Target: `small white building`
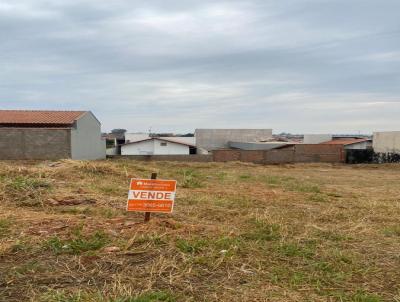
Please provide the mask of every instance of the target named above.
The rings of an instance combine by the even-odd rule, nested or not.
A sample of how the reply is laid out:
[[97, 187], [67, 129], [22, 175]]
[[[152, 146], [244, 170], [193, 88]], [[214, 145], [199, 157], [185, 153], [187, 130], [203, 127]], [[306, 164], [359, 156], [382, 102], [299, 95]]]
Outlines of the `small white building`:
[[[194, 135], [193, 137], [175, 136], [163, 136], [159, 138], [175, 142], [180, 142], [195, 146], [196, 145], [196, 141]], [[147, 133], [143, 133], [137, 132], [139, 133], [125, 133], [125, 143], [140, 141], [151, 138], [151, 136]]]
[[195, 153], [195, 146], [191, 144], [186, 143], [179, 141], [174, 141], [164, 138], [158, 137], [160, 138], [149, 138], [137, 141], [127, 143], [121, 146], [121, 155], [187, 155]]

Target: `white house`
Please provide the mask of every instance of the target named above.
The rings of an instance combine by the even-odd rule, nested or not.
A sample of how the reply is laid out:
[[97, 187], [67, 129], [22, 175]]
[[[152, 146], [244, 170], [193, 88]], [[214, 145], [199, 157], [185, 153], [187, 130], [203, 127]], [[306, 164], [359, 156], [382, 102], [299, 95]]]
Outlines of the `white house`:
[[[151, 136], [147, 133], [143, 133], [137, 132], [139, 133], [125, 133], [125, 143], [127, 143], [145, 140], [146, 139], [151, 138]], [[180, 142], [195, 146], [196, 145], [196, 141], [195, 137], [191, 137], [173, 136], [163, 136], [161, 138], [175, 142]]]
[[195, 147], [194, 145], [179, 141], [174, 141], [164, 138], [149, 138], [137, 141], [127, 143], [121, 146], [121, 155], [187, 155], [195, 153]]

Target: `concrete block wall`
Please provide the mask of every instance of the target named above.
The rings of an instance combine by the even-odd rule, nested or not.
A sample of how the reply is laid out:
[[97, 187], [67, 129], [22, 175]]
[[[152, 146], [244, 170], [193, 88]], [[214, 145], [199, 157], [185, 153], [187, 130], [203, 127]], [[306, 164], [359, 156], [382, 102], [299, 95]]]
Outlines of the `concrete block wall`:
[[32, 128], [0, 128], [0, 159], [52, 159], [71, 158], [70, 129], [54, 129]]

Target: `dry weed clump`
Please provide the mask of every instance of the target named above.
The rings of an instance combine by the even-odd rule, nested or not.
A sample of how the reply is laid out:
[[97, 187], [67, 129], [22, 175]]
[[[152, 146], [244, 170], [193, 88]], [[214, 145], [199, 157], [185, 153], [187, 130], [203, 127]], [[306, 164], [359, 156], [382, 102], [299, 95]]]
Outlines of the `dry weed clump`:
[[36, 175], [28, 176], [22, 175], [16, 174], [18, 175], [3, 176], [1, 177], [2, 181], [0, 188], [0, 198], [6, 203], [11, 202], [16, 204], [20, 206], [32, 206], [43, 205], [44, 200], [48, 194], [52, 187], [51, 181]]
[[[89, 162], [66, 160], [54, 162], [0, 162], [0, 301], [97, 301], [111, 302], [188, 301], [331, 301], [367, 302], [400, 301], [400, 275], [398, 253], [400, 249], [400, 204], [399, 165], [353, 166], [319, 164], [272, 166], [236, 163], [197, 163], [139, 162], [128, 160], [114, 160]], [[178, 191], [174, 214], [153, 214], [150, 222], [145, 224], [142, 213], [126, 213], [124, 209], [130, 177], [148, 177], [155, 170], [160, 178], [178, 179]]]

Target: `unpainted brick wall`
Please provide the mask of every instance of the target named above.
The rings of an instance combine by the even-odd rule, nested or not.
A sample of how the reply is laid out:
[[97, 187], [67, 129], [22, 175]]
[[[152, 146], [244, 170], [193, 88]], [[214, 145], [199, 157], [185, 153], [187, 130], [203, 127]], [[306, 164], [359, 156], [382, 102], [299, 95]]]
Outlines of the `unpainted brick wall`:
[[344, 149], [342, 145], [306, 145], [301, 144], [281, 149], [252, 151], [246, 150], [213, 150], [213, 159], [218, 162], [237, 161], [272, 164], [289, 163], [325, 162], [332, 163], [337, 163], [344, 162], [345, 158]]
[[294, 162], [294, 159], [295, 151], [294, 147], [290, 147], [282, 149], [277, 149], [265, 151], [265, 159], [264, 163], [269, 164], [290, 163]]
[[345, 161], [345, 154], [343, 145], [316, 144], [299, 144], [295, 146], [295, 155], [294, 162], [318, 162], [339, 163]]
[[0, 128], [0, 159], [54, 159], [69, 158], [71, 157], [70, 136], [70, 129], [55, 129], [33, 128]]
[[237, 161], [239, 161], [241, 156], [240, 157], [241, 150], [214, 150], [216, 151], [212, 151], [213, 160], [217, 162]]
[[247, 162], [259, 163], [263, 163], [265, 158], [265, 152], [262, 150], [250, 150], [246, 152], [240, 152], [240, 161]]
[[217, 162], [240, 161], [246, 162], [263, 163], [265, 158], [265, 151], [261, 150], [216, 150], [212, 152], [213, 160]]

